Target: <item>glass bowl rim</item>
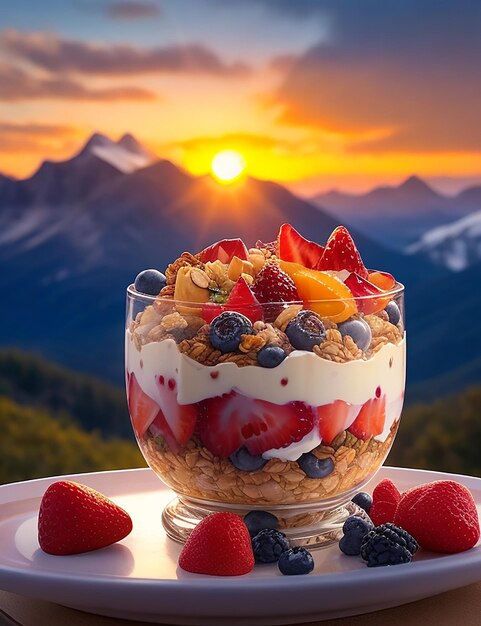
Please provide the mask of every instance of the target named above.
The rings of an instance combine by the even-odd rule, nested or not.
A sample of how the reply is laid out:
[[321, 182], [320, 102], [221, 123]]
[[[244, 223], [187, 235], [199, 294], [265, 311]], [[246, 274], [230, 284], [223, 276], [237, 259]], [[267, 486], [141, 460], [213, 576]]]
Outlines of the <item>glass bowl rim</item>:
[[[284, 307], [292, 305], [324, 303], [346, 302], [353, 301], [368, 301], [387, 298], [391, 300], [396, 296], [405, 292], [405, 286], [396, 280], [394, 287], [381, 293], [341, 298], [335, 298], [300, 300], [275, 302], [277, 301], [243, 305], [245, 308], [257, 306], [281, 305]], [[215, 306], [222, 306], [218, 303], [212, 302], [193, 302], [176, 299], [172, 297], [165, 297], [141, 293], [135, 290], [133, 282], [127, 288], [127, 296], [135, 300], [139, 300], [145, 303], [159, 301], [164, 301], [167, 303], [179, 303], [183, 305], [194, 307]]]

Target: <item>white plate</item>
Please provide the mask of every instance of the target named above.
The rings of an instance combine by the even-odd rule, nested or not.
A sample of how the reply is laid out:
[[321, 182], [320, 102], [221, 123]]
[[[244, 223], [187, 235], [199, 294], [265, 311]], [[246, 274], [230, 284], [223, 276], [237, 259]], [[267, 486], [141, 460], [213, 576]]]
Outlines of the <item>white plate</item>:
[[[481, 545], [461, 554], [444, 556], [420, 552], [412, 563], [393, 567], [367, 568], [358, 558], [342, 556], [337, 546], [314, 552], [316, 569], [309, 575], [296, 577], [282, 576], [274, 565], [256, 566], [251, 574], [241, 577], [213, 577], [189, 574], [177, 568], [180, 547], [166, 537], [161, 524], [161, 510], [174, 495], [147, 469], [77, 475], [66, 477], [93, 487], [111, 497], [132, 515], [134, 528], [130, 536], [116, 545], [86, 554], [58, 557], [45, 554], [38, 547], [36, 525], [40, 499], [49, 484], [60, 478], [56, 477], [0, 486], [0, 589], [53, 602], [89, 612], [120, 618], [184, 625], [194, 624], [267, 625], [297, 623], [371, 612], [420, 599], [481, 580]], [[481, 509], [481, 479], [440, 473], [384, 467], [370, 486], [389, 476], [401, 490], [437, 479], [454, 479], [468, 486]]]

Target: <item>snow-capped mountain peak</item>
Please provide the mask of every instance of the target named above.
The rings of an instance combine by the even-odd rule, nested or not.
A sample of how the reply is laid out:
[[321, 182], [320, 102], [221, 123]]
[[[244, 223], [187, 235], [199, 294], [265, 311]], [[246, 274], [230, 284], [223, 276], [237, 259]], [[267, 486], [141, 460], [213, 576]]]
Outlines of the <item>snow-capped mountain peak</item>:
[[481, 260], [481, 211], [477, 211], [454, 222], [434, 228], [428, 231], [418, 240], [405, 249], [408, 254], [422, 253], [429, 257], [431, 261], [444, 266], [454, 271], [460, 271]]
[[79, 156], [87, 154], [92, 154], [108, 163], [123, 173], [131, 173], [136, 170], [148, 166], [156, 160], [156, 156], [146, 149], [130, 134], [125, 134], [116, 142], [112, 140], [108, 137], [99, 133], [94, 133], [87, 142], [79, 154]]

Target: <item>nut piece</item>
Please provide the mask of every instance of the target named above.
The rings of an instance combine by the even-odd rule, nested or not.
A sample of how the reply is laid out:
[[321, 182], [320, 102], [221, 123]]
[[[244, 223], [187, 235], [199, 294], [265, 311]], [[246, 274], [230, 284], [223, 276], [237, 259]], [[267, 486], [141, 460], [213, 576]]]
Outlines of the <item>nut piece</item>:
[[241, 276], [246, 281], [248, 285], [251, 285], [253, 283], [254, 279], [252, 275], [248, 273], [242, 273]]
[[266, 344], [266, 340], [262, 336], [258, 335], [243, 334], [241, 337], [241, 341], [239, 346], [239, 350], [244, 353], [247, 353], [251, 351], [258, 351]]
[[202, 289], [207, 289], [209, 285], [210, 281], [208, 276], [204, 270], [194, 267], [190, 270], [190, 277], [193, 283], [197, 286]]
[[283, 309], [274, 322], [274, 326], [285, 332], [286, 328], [289, 323], [297, 314], [302, 308], [302, 305], [292, 305], [284, 309]]
[[253, 267], [253, 273], [255, 274], [259, 273], [265, 263], [266, 259], [262, 251], [256, 248], [250, 248], [249, 251], [249, 260]]
[[240, 276], [243, 271], [243, 262], [238, 256], [234, 256], [230, 262], [228, 268], [227, 274], [229, 279], [236, 281]]
[[[192, 271], [192, 267], [188, 266], [189, 267], [182, 267], [178, 269], [176, 281], [175, 285], [174, 298], [179, 301], [199, 303], [205, 303], [209, 301], [210, 294], [208, 289], [197, 286], [191, 279], [190, 275]], [[190, 307], [177, 304], [177, 308], [180, 313], [200, 316], [202, 314], [201, 307]]]
[[164, 316], [159, 324], [167, 331], [175, 329], [183, 329], [187, 327], [188, 323], [184, 318], [184, 317], [177, 312], [172, 313]]

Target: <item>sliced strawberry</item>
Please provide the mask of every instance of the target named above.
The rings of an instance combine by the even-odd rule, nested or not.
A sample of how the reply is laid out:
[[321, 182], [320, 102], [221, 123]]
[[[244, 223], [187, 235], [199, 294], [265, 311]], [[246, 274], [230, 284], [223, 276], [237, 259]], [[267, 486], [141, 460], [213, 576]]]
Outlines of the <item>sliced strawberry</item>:
[[[300, 301], [299, 295], [295, 285], [291, 277], [286, 273], [275, 263], [266, 263], [256, 277], [252, 286], [252, 290], [259, 303], [272, 303]], [[264, 316], [266, 321], [273, 321], [283, 309], [283, 305], [274, 305], [270, 304], [263, 307]]]
[[383, 310], [389, 302], [390, 298], [375, 298], [370, 296], [380, 295], [384, 292], [378, 287], [354, 272], [352, 272], [344, 281], [344, 283], [349, 289], [356, 299], [357, 309], [365, 314], [371, 314]]
[[343, 226], [338, 226], [332, 233], [327, 242], [322, 256], [314, 269], [323, 270], [347, 270], [351, 272], [355, 272], [363, 278], [368, 278], [368, 272], [362, 260], [359, 252], [348, 230]]
[[151, 397], [144, 393], [138, 382], [134, 373], [130, 373], [128, 377], [127, 400], [132, 423], [134, 430], [138, 438], [141, 438], [155, 419], [160, 410], [159, 406]]
[[160, 401], [160, 407], [163, 418], [179, 444], [184, 445], [190, 438], [193, 434], [196, 422], [197, 414], [196, 406], [192, 404], [178, 404], [177, 397], [176, 381], [172, 378], [166, 379], [162, 376], [158, 376], [157, 379]]
[[178, 453], [180, 451], [180, 447], [174, 436], [171, 429], [166, 421], [162, 411], [159, 410], [155, 419], [152, 423], [149, 428], [149, 433], [154, 437], [162, 437], [170, 450], [175, 453]]
[[353, 405], [341, 400], [337, 400], [329, 404], [317, 407], [317, 412], [319, 432], [322, 439], [322, 443], [326, 445], [330, 445], [337, 435], [345, 429], [346, 422]]
[[281, 225], [278, 236], [277, 242], [277, 251], [279, 258], [286, 261], [298, 263], [310, 269], [314, 269], [322, 257], [324, 250], [323, 246], [306, 239], [288, 223]]
[[223, 263], [228, 264], [235, 255], [242, 260], [248, 260], [248, 251], [243, 241], [239, 239], [225, 239], [215, 243], [201, 251], [200, 256], [200, 260], [204, 263], [219, 260]]
[[244, 396], [234, 391], [229, 393], [200, 402], [199, 415], [199, 435], [204, 447], [217, 456], [228, 456], [242, 446], [246, 446], [250, 453], [259, 455], [270, 449], [284, 447], [300, 439], [313, 429], [314, 415], [312, 408], [301, 402], [292, 402], [284, 405], [280, 405]]
[[225, 304], [220, 304], [208, 303], [203, 306], [202, 312], [202, 316], [205, 321], [210, 324], [214, 319], [224, 311], [234, 311], [243, 314], [254, 323], [255, 322], [262, 319], [263, 315], [261, 306], [244, 278], [241, 276], [237, 281], [230, 293], [228, 298]]
[[360, 411], [354, 422], [348, 429], [353, 435], [362, 440], [367, 440], [382, 433], [384, 428], [386, 414], [385, 410], [386, 406], [386, 400], [384, 395], [383, 397], [370, 399], [362, 406]]
[[396, 282], [395, 278], [388, 272], [373, 271], [369, 272], [368, 281], [373, 284], [379, 288], [384, 291], [390, 290], [395, 286]]

